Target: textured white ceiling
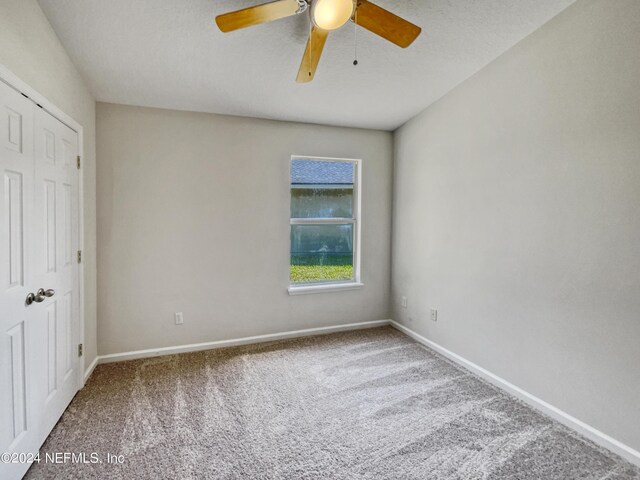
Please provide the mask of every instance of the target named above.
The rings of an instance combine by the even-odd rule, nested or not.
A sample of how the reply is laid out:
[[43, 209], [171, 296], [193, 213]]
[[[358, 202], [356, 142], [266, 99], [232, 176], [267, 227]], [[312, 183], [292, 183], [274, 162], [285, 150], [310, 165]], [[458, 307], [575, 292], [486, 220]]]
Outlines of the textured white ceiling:
[[574, 2], [570, 0], [376, 0], [379, 5], [421, 26], [424, 33], [405, 51], [362, 29], [358, 29], [358, 66], [354, 68], [354, 26], [350, 23], [330, 35], [314, 81], [310, 84], [296, 84], [295, 79], [308, 35], [308, 18], [306, 14], [225, 34], [219, 32], [214, 22], [215, 15], [266, 2], [252, 0], [38, 0], [71, 57], [87, 81], [97, 101], [335, 125], [393, 130], [418, 113]]

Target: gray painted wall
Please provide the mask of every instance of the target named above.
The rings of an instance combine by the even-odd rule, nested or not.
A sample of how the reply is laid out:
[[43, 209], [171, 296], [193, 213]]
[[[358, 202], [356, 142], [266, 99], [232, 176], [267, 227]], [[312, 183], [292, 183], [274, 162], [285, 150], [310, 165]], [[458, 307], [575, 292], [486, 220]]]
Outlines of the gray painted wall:
[[[584, 0], [575, 4], [396, 132], [395, 139], [393, 266], [392, 304], [394, 318], [423, 335], [640, 451], [640, 54], [640, 2], [636, 0]], [[440, 310], [437, 324], [429, 320], [429, 307]], [[408, 309], [400, 308], [401, 295], [408, 296]]]
[[95, 102], [39, 6], [35, 0], [1, 0], [0, 5], [0, 62], [17, 76], [82, 125], [84, 129], [84, 150], [83, 154], [84, 232], [85, 249], [83, 256], [84, 269], [85, 321], [85, 368], [89, 366], [97, 356], [96, 327], [96, 259], [95, 138]]
[[[100, 355], [143, 349], [195, 343], [388, 318], [390, 283], [390, 240], [392, 170], [392, 133], [310, 125], [97, 103], [98, 159], [98, 191], [99, 351]], [[362, 276], [365, 286], [362, 290], [289, 297], [289, 164], [291, 154], [363, 159]], [[183, 311], [185, 322], [181, 327], [174, 324], [174, 312]]]

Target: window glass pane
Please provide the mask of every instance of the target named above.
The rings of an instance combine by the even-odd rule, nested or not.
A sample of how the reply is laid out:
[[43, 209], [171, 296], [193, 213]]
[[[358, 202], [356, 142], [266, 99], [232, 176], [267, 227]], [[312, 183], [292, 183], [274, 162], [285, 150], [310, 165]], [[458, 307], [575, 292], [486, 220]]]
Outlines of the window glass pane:
[[353, 212], [352, 203], [353, 201], [353, 189], [333, 188], [320, 189], [312, 188], [297, 188], [292, 185], [291, 194], [291, 218], [353, 218]]
[[291, 259], [290, 278], [293, 283], [349, 280], [353, 279], [353, 225], [348, 224], [344, 225], [291, 225]]
[[353, 194], [354, 166], [352, 162], [334, 162], [310, 160], [293, 160], [291, 164], [291, 218], [353, 218]]

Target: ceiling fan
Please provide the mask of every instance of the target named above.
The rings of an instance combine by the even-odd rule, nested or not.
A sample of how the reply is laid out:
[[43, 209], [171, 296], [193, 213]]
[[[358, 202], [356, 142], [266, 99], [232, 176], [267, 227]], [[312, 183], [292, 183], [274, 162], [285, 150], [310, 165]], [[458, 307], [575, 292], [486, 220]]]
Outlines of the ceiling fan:
[[299, 14], [310, 9], [311, 29], [309, 38], [296, 81], [304, 84], [313, 80], [329, 31], [340, 28], [350, 20], [360, 26], [403, 48], [407, 47], [421, 34], [421, 28], [367, 0], [279, 0], [216, 16], [216, 22], [221, 31], [226, 33], [243, 28]]

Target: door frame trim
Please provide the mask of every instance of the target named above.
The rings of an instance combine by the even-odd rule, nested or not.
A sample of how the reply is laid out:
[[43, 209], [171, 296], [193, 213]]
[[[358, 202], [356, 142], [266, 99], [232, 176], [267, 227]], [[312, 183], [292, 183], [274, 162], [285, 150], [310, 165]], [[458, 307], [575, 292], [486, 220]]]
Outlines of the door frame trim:
[[[73, 130], [78, 134], [78, 153], [84, 158], [84, 127], [16, 75], [0, 62], [0, 81], [22, 94], [26, 96], [54, 117]], [[76, 343], [84, 343], [85, 327], [85, 274], [84, 261], [78, 265], [79, 313], [79, 328], [77, 334]], [[83, 251], [83, 258], [85, 241], [84, 236], [84, 168], [79, 168], [78, 173], [78, 241], [79, 249]], [[85, 355], [80, 358], [77, 376], [78, 391], [85, 385]]]

